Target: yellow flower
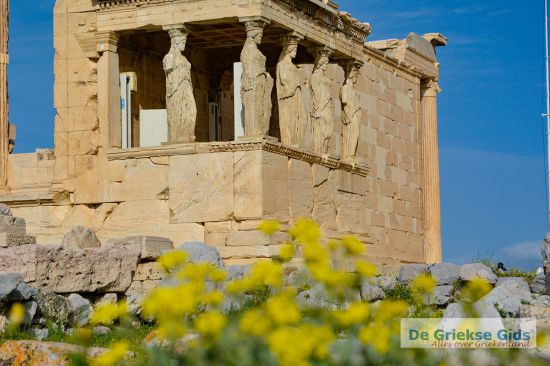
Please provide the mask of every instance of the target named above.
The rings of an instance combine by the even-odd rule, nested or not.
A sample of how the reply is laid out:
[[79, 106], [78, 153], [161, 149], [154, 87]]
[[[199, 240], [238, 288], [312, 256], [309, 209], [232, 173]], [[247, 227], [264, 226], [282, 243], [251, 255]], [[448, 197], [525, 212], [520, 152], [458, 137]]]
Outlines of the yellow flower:
[[476, 277], [468, 282], [464, 289], [462, 293], [462, 299], [466, 302], [476, 302], [484, 296], [491, 291], [492, 287], [484, 278]]
[[269, 298], [265, 305], [266, 312], [272, 322], [277, 325], [293, 325], [298, 323], [301, 319], [301, 315], [300, 311], [298, 307], [291, 297], [291, 293], [286, 293], [275, 297]]
[[216, 290], [201, 296], [201, 297], [199, 302], [208, 305], [219, 305], [223, 302], [224, 298], [224, 293], [218, 290]]
[[355, 265], [356, 271], [358, 274], [364, 277], [372, 277], [376, 275], [377, 271], [377, 270], [376, 266], [372, 264], [362, 260], [358, 260]]
[[407, 316], [409, 312], [409, 305], [405, 302], [400, 300], [400, 301], [383, 300], [379, 305], [376, 310], [376, 319], [379, 321], [399, 320], [399, 318]]
[[259, 289], [265, 286], [270, 286], [274, 288], [278, 288], [282, 287], [282, 267], [280, 264], [272, 262], [260, 262], [253, 265], [248, 276], [240, 280], [234, 281], [227, 284], [226, 289], [229, 293], [237, 294]]
[[279, 252], [279, 257], [283, 262], [287, 262], [291, 260], [294, 257], [295, 253], [295, 246], [291, 244], [286, 244], [281, 246], [281, 248]]
[[25, 309], [23, 305], [19, 303], [15, 303], [11, 308], [9, 316], [9, 321], [12, 326], [16, 327], [23, 323], [23, 322], [25, 318]]
[[318, 242], [321, 238], [321, 232], [317, 224], [313, 220], [301, 218], [297, 220], [296, 224], [289, 231], [293, 238], [301, 244], [307, 244], [314, 243]]
[[121, 341], [114, 344], [106, 351], [97, 357], [90, 360], [90, 366], [113, 366], [117, 364], [121, 361], [128, 351], [129, 347], [129, 343], [125, 341]]
[[98, 306], [94, 311], [91, 318], [91, 324], [96, 324], [108, 325], [112, 324], [116, 320], [124, 317], [129, 314], [129, 309], [128, 304], [124, 301], [117, 303], [105, 303]]
[[280, 226], [278, 222], [274, 221], [262, 221], [258, 228], [262, 232], [267, 235], [271, 235], [279, 231], [280, 230]]
[[348, 327], [360, 324], [366, 321], [370, 314], [370, 306], [368, 303], [360, 302], [352, 303], [348, 309], [341, 311], [337, 311], [333, 313], [333, 315], [337, 321], [339, 325], [344, 327]]
[[382, 324], [371, 323], [368, 327], [363, 328], [359, 333], [359, 339], [364, 343], [371, 346], [379, 353], [383, 355], [389, 351], [390, 345], [390, 330]]
[[195, 328], [199, 333], [208, 338], [217, 338], [220, 334], [224, 328], [227, 323], [227, 319], [219, 312], [208, 312], [202, 314], [198, 316], [195, 322]]
[[316, 326], [307, 324], [296, 328], [286, 327], [276, 329], [267, 336], [267, 342], [270, 350], [277, 357], [279, 366], [303, 366], [310, 365], [311, 358], [324, 359], [328, 356], [330, 347], [335, 337], [330, 327], [324, 326]]
[[261, 311], [257, 309], [253, 309], [248, 311], [241, 317], [239, 325], [241, 330], [246, 334], [252, 335], [257, 337], [262, 336], [268, 332], [271, 329], [272, 325], [268, 317]]
[[342, 245], [349, 256], [354, 256], [361, 255], [364, 253], [365, 249], [364, 244], [355, 237], [353, 236], [344, 236], [341, 241]]
[[411, 284], [411, 288], [413, 292], [418, 294], [425, 295], [433, 293], [436, 285], [436, 280], [429, 274], [423, 274], [416, 277]]
[[151, 317], [161, 321], [174, 321], [179, 319], [185, 315], [195, 313], [199, 298], [203, 291], [204, 287], [204, 283], [187, 283], [174, 287], [157, 287], [150, 292], [142, 304], [142, 313], [147, 317]]
[[163, 268], [166, 272], [170, 272], [181, 265], [186, 261], [188, 257], [187, 253], [181, 250], [174, 250], [169, 252], [162, 255], [157, 261]]

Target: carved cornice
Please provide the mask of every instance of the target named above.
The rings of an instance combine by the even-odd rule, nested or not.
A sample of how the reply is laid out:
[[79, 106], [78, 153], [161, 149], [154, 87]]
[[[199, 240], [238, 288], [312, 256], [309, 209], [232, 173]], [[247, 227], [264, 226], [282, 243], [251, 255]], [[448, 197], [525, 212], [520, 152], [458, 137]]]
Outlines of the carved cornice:
[[[363, 23], [352, 17], [346, 12], [332, 11], [310, 0], [277, 0], [280, 2], [288, 5], [293, 10], [304, 14], [337, 31], [342, 33], [351, 38], [355, 41], [362, 44], [370, 33], [372, 29], [368, 23]], [[97, 0], [99, 9], [103, 10], [115, 7], [134, 6], [139, 6], [155, 4], [167, 2], [171, 2], [174, 0]], [[187, 0], [187, 2], [196, 2], [200, 0]]]
[[363, 165], [353, 165], [345, 163], [335, 157], [318, 155], [313, 152], [302, 150], [298, 148], [287, 146], [277, 142], [261, 139], [257, 140], [247, 140], [227, 142], [215, 142], [166, 145], [156, 147], [113, 150], [108, 155], [108, 160], [120, 160], [151, 157], [184, 155], [205, 153], [246, 151], [261, 150], [286, 156], [295, 159], [324, 166], [333, 169], [347, 171], [362, 176], [367, 176], [369, 171], [368, 167]]

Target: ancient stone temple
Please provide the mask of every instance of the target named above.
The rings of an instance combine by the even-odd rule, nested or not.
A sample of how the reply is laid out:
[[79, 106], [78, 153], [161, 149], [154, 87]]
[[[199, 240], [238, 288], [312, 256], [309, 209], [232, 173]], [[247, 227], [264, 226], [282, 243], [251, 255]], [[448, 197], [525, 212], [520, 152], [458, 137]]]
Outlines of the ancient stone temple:
[[65, 232], [77, 224], [94, 228], [101, 241], [131, 235], [165, 236], [177, 243], [198, 240], [217, 247], [227, 263], [245, 263], [277, 254], [283, 238], [276, 235], [269, 238], [256, 230], [261, 219], [279, 220], [285, 228], [303, 216], [318, 221], [331, 238], [353, 233], [366, 243], [370, 259], [380, 263], [441, 261], [437, 127], [438, 63], [435, 49], [448, 41], [441, 34], [409, 35], [406, 39], [366, 42], [372, 27], [357, 20], [328, 0], [57, 0], [54, 9], [55, 84], [53, 101], [56, 109], [54, 149], [27, 154], [9, 154], [5, 69], [7, 62], [7, 0], [0, 0], [0, 164], [0, 200], [27, 221], [27, 232], [40, 243], [61, 243]]

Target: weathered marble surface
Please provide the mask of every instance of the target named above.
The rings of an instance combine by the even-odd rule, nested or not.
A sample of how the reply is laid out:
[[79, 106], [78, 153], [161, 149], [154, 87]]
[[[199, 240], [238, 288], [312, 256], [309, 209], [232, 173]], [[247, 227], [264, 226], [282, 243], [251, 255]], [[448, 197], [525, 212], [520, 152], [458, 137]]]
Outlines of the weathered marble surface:
[[341, 100], [343, 108], [342, 112], [343, 132], [343, 160], [349, 163], [354, 163], [357, 155], [360, 134], [361, 112], [361, 98], [360, 94], [356, 88], [359, 78], [359, 69], [360, 65], [357, 63], [352, 63], [348, 65], [346, 81], [341, 91]]
[[241, 95], [244, 112], [244, 126], [245, 136], [250, 137], [262, 137], [268, 134], [272, 108], [271, 95], [274, 83], [272, 78], [266, 69], [266, 58], [257, 47], [262, 43], [263, 29], [266, 25], [265, 21], [261, 20], [249, 21], [245, 23], [247, 34], [247, 38], [240, 57], [243, 69], [241, 84]]
[[171, 40], [171, 47], [168, 53], [163, 60], [163, 65], [166, 75], [166, 103], [168, 118], [168, 139], [170, 143], [192, 142], [195, 141], [195, 128], [197, 113], [197, 108], [195, 98], [193, 92], [193, 85], [191, 75], [191, 64], [182, 53], [185, 49], [187, 38], [187, 31], [185, 27], [180, 28], [173, 28], [168, 30]]
[[277, 88], [279, 115], [279, 121], [281, 136], [281, 140], [283, 144], [298, 146], [303, 145], [307, 121], [308, 120], [305, 108], [302, 91], [302, 86], [298, 67], [292, 62], [297, 55], [299, 36], [285, 36], [282, 41], [283, 43], [283, 50], [277, 65]]

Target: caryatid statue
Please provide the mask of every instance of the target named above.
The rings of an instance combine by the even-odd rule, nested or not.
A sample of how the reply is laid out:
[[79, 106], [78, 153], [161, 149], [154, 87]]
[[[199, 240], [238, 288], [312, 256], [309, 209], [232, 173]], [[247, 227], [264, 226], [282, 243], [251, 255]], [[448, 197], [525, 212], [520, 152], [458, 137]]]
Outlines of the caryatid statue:
[[191, 64], [182, 53], [185, 49], [188, 32], [184, 25], [167, 27], [171, 40], [171, 47], [168, 53], [164, 58], [163, 65], [166, 75], [166, 104], [168, 120], [168, 143], [186, 143], [195, 141], [195, 129], [197, 113], [197, 109], [196, 102], [194, 97], [191, 73]]
[[345, 82], [341, 90], [342, 115], [343, 129], [343, 143], [342, 160], [347, 163], [354, 164], [356, 159], [358, 145], [360, 133], [361, 113], [361, 100], [360, 94], [356, 87], [360, 74], [360, 69], [363, 63], [359, 61], [351, 61], [346, 64], [346, 77]]
[[266, 70], [266, 58], [258, 48], [262, 41], [264, 27], [268, 24], [268, 20], [261, 19], [257, 20], [250, 20], [245, 22], [247, 37], [240, 57], [243, 69], [241, 81], [241, 95], [244, 113], [244, 131], [246, 137], [262, 137], [268, 134], [272, 108], [271, 95], [274, 83], [273, 79]]
[[287, 145], [300, 146], [304, 143], [307, 120], [308, 120], [305, 108], [302, 91], [302, 86], [298, 67], [292, 62], [297, 55], [298, 43], [302, 37], [297, 35], [288, 35], [282, 37], [283, 50], [277, 66], [277, 90], [279, 113], [279, 123], [282, 143]]
[[331, 81], [327, 75], [330, 60], [329, 58], [333, 51], [329, 48], [323, 47], [315, 50], [315, 63], [313, 72], [310, 83], [311, 101], [311, 120], [314, 142], [314, 151], [319, 154], [328, 154], [329, 144], [334, 128], [334, 121], [333, 100], [331, 86]]

